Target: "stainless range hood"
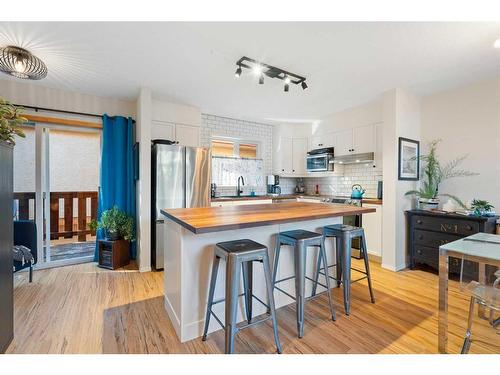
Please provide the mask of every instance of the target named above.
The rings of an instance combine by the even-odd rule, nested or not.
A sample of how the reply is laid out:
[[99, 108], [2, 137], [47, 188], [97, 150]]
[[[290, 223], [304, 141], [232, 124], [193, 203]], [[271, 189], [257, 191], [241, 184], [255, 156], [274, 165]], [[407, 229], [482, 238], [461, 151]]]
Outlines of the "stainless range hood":
[[374, 161], [374, 155], [373, 151], [368, 153], [356, 154], [340, 156], [335, 156], [331, 161], [330, 159], [330, 163], [335, 164], [348, 164], [369, 163], [373, 163]]

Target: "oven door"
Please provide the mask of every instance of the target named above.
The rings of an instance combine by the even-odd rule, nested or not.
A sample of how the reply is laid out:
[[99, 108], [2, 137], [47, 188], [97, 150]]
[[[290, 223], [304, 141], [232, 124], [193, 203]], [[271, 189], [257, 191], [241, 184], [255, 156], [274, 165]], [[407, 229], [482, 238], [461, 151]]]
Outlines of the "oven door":
[[310, 155], [306, 157], [307, 171], [310, 172], [317, 172], [328, 171], [329, 169], [329, 162], [330, 158], [328, 154], [322, 154], [320, 155]]

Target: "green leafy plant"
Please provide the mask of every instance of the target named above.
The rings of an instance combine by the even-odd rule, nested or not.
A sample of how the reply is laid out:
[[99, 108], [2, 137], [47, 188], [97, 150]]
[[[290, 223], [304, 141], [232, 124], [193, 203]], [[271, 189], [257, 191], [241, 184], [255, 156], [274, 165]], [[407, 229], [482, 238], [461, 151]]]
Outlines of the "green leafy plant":
[[20, 126], [28, 120], [22, 116], [22, 108], [17, 107], [11, 104], [11, 103], [0, 97], [0, 141], [4, 141], [10, 144], [15, 145], [15, 137], [16, 135], [23, 138], [26, 137]]
[[471, 203], [471, 208], [476, 216], [481, 216], [488, 212], [489, 212], [495, 207], [489, 203], [491, 202], [484, 200], [482, 200], [474, 199]]
[[89, 226], [91, 230], [100, 229], [104, 229], [108, 237], [117, 239], [122, 238], [126, 240], [133, 240], [135, 237], [135, 221], [133, 217], [120, 209], [116, 206], [102, 213], [100, 221], [92, 221]]
[[434, 140], [429, 143], [429, 153], [419, 157], [423, 162], [423, 173], [424, 177], [419, 190], [410, 190], [404, 195], [413, 196], [429, 200], [435, 199], [439, 196], [445, 196], [450, 198], [457, 202], [461, 207], [466, 208], [464, 203], [455, 195], [439, 193], [439, 185], [445, 180], [458, 177], [464, 177], [477, 175], [477, 173], [472, 172], [459, 168], [460, 164], [466, 159], [467, 155], [455, 158], [443, 166], [440, 163], [436, 154], [437, 146], [441, 140], [437, 140]]

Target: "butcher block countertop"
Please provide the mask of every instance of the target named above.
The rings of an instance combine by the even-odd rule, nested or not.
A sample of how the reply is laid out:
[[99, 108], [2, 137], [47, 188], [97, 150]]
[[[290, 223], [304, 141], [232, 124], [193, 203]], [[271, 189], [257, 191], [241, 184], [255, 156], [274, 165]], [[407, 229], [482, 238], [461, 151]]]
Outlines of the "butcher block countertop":
[[170, 219], [196, 234], [238, 229], [293, 222], [305, 221], [358, 214], [370, 213], [377, 211], [373, 208], [368, 208], [346, 205], [323, 204], [300, 202], [286, 202], [278, 204], [264, 204], [218, 207], [187, 208], [173, 209], [162, 209], [161, 213]]

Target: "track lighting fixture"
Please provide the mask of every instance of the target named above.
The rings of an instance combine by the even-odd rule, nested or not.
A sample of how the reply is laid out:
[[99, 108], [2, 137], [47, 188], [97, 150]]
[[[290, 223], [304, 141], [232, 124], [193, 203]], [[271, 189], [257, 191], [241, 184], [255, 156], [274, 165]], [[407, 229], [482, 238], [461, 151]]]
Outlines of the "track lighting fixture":
[[239, 78], [241, 75], [242, 71], [241, 66], [238, 66], [238, 67], [235, 73], [235, 77]]
[[296, 85], [300, 84], [303, 90], [307, 90], [306, 78], [302, 76], [295, 74], [273, 66], [266, 64], [244, 56], [237, 61], [236, 64], [238, 67], [235, 74], [236, 77], [240, 77], [242, 72], [242, 68], [249, 69], [257, 76], [259, 76], [259, 84], [264, 84], [264, 74], [270, 78], [277, 78], [282, 80], [285, 82], [284, 89], [285, 92], [289, 92], [290, 84], [292, 83]]

